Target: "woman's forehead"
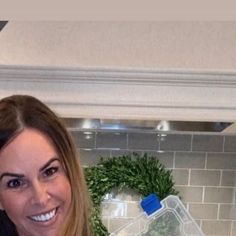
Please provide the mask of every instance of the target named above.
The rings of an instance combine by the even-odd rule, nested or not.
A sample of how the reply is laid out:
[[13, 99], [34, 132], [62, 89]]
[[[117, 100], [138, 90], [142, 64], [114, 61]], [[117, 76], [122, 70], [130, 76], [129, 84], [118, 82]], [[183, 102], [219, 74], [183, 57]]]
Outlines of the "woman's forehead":
[[19, 166], [25, 168], [27, 167], [30, 168], [34, 166], [38, 166], [42, 165], [50, 159], [53, 158], [58, 157], [57, 153], [54, 147], [48, 137], [42, 133], [34, 129], [29, 129], [27, 128], [19, 134], [5, 147], [3, 149], [0, 153], [0, 170], [5, 166], [13, 168]]

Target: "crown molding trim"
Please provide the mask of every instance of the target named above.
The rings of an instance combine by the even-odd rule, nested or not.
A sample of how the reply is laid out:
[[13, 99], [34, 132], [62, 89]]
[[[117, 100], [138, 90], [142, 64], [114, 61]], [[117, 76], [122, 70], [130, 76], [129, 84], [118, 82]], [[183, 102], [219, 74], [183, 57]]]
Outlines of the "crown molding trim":
[[12, 94], [29, 94], [37, 97], [48, 104], [60, 115], [66, 117], [94, 118], [121, 119], [153, 119], [176, 120], [207, 121], [235, 121], [236, 117], [236, 72], [211, 71], [169, 70], [134, 69], [130, 68], [121, 69], [113, 68], [64, 68], [42, 67], [18, 66], [8, 66], [0, 65], [0, 97], [8, 96]]

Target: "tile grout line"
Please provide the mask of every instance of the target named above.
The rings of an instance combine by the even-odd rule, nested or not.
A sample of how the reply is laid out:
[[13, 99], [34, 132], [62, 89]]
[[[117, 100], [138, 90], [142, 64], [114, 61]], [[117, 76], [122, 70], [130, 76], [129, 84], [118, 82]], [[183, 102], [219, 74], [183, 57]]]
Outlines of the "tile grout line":
[[205, 164], [204, 169], [208, 170], [207, 169], [208, 156], [208, 152], [206, 152], [205, 155]]
[[188, 171], [188, 186], [192, 186], [190, 185], [191, 181], [191, 174], [192, 170], [191, 167]]
[[216, 204], [218, 205], [217, 212], [217, 220], [219, 220], [220, 212], [220, 203]]
[[202, 204], [206, 203], [204, 202], [205, 196], [205, 188], [207, 187], [203, 186], [202, 199]]
[[176, 152], [174, 150], [173, 155], [173, 169], [176, 169]]
[[220, 173], [220, 178], [219, 187], [222, 187], [222, 182], [223, 174], [223, 170], [221, 168]]
[[222, 151], [224, 154], [225, 150], [225, 136], [223, 136], [223, 145], [222, 149], [223, 149]]
[[193, 150], [193, 134], [191, 134], [191, 137], [190, 148], [191, 153]]

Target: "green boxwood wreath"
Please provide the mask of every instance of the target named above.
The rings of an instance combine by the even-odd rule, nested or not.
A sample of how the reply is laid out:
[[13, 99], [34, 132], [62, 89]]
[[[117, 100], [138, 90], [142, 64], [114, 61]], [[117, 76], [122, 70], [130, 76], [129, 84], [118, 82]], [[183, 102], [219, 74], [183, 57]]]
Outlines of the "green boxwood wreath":
[[84, 168], [86, 180], [93, 204], [91, 219], [91, 223], [94, 236], [105, 236], [109, 235], [108, 231], [101, 221], [101, 212], [100, 205], [105, 195], [110, 192], [115, 188], [121, 190], [124, 188], [129, 188], [134, 190], [144, 197], [152, 193], [157, 194], [161, 200], [171, 194], [176, 195], [179, 193], [175, 190], [171, 170], [165, 169], [164, 165], [160, 163], [156, 157], [150, 156], [146, 153], [142, 156], [134, 152], [133, 154], [105, 159], [102, 156], [99, 165]]

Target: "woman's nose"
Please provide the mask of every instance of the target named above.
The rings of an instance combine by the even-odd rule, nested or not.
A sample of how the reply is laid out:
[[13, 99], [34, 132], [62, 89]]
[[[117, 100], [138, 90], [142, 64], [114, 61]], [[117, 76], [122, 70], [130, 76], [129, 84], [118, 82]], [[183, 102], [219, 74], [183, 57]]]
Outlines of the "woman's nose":
[[33, 184], [32, 191], [32, 203], [35, 204], [42, 205], [42, 206], [46, 205], [50, 197], [50, 195], [48, 193], [48, 189], [46, 183], [37, 182]]

